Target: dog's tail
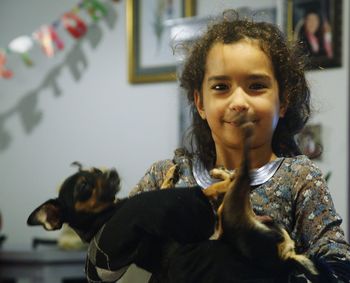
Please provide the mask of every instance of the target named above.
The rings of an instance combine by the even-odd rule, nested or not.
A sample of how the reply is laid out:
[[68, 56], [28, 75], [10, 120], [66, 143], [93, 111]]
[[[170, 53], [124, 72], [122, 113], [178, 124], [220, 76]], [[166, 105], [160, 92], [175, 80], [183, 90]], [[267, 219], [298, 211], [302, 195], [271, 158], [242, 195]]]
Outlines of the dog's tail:
[[254, 220], [254, 214], [250, 202], [250, 194], [251, 188], [250, 184], [251, 180], [250, 175], [250, 161], [249, 154], [253, 132], [253, 126], [252, 122], [248, 121], [246, 116], [242, 115], [237, 119], [242, 133], [242, 154], [241, 165], [239, 168], [235, 179], [225, 196], [223, 202], [223, 223], [226, 229], [230, 230], [230, 225], [240, 223], [250, 224], [248, 223]]

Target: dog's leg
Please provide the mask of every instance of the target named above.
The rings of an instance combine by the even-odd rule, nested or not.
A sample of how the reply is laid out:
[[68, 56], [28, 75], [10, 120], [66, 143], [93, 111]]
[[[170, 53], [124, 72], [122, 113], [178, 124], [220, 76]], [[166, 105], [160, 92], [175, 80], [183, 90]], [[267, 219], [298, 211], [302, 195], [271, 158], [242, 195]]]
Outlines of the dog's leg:
[[215, 230], [213, 234], [210, 238], [212, 240], [216, 240], [220, 239], [223, 233], [222, 222], [222, 215], [223, 205], [221, 204], [218, 209], [217, 212], [217, 220]]
[[312, 277], [313, 276], [317, 276], [318, 272], [314, 264], [310, 259], [305, 256], [301, 254], [296, 254], [295, 249], [295, 244], [285, 229], [281, 229], [282, 231], [283, 236], [284, 240], [277, 246], [278, 250], [278, 253], [282, 261], [287, 262], [294, 263], [295, 266], [303, 272], [308, 275]]
[[213, 184], [204, 190], [203, 191], [204, 194], [210, 199], [217, 199], [220, 194], [225, 194], [229, 188], [231, 183], [234, 181], [235, 177], [234, 173], [229, 173], [223, 169], [219, 169], [215, 168], [210, 173], [212, 177], [217, 179], [221, 179], [224, 180]]
[[[203, 191], [204, 195], [210, 200], [216, 200], [220, 194], [225, 193], [226, 193], [228, 187], [231, 182], [230, 178], [228, 178], [223, 181], [216, 183], [215, 183]], [[210, 239], [215, 240], [219, 239], [221, 236], [223, 232], [222, 227], [222, 213], [223, 205], [221, 204], [218, 209], [217, 212], [217, 220], [215, 230], [213, 234], [210, 238]]]
[[[224, 180], [217, 183], [215, 183], [203, 191], [203, 192], [208, 198], [212, 200], [216, 200], [220, 194], [222, 194], [226, 193], [232, 182], [234, 181], [235, 175], [226, 171], [222, 169], [214, 169], [210, 172], [212, 177]], [[222, 217], [223, 205], [221, 204], [217, 210], [217, 221], [214, 233], [210, 238], [210, 239], [215, 240], [220, 239], [223, 233], [222, 224]]]
[[211, 178], [212, 177], [216, 179], [220, 179], [223, 180], [230, 179], [232, 181], [234, 178], [235, 177], [234, 172], [228, 172], [227, 170], [219, 168], [215, 168], [210, 171]]
[[175, 185], [175, 177], [176, 176], [178, 172], [177, 171], [178, 169], [176, 164], [172, 166], [171, 166], [167, 172], [165, 176], [164, 180], [160, 188], [160, 189], [164, 189], [173, 188]]

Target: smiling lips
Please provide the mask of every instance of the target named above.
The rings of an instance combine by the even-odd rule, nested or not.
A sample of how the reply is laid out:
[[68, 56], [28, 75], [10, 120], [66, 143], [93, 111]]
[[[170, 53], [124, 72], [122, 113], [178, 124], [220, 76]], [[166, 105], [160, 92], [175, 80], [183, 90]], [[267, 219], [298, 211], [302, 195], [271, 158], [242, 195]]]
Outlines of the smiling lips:
[[224, 122], [233, 126], [238, 127], [242, 126], [244, 124], [251, 124], [253, 125], [257, 123], [257, 120], [252, 120], [254, 121], [249, 121], [242, 123], [235, 121], [230, 121], [232, 122], [228, 121], [226, 121]]
[[256, 124], [258, 120], [251, 115], [247, 114], [236, 114], [232, 117], [233, 116], [225, 118], [224, 117], [224, 122], [233, 126], [238, 127], [239, 127], [245, 124], [252, 124], [252, 125]]

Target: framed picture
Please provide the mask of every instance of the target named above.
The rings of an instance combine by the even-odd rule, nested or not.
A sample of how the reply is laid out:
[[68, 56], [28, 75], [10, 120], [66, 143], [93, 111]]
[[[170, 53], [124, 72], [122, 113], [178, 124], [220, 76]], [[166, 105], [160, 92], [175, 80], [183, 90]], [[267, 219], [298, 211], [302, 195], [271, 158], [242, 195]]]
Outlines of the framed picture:
[[240, 17], [247, 17], [252, 19], [255, 21], [264, 21], [272, 23], [279, 25], [284, 26], [283, 18], [285, 10], [285, 2], [280, 0], [243, 0], [239, 1], [235, 0], [225, 0], [205, 1], [197, 0], [195, 4], [195, 14], [200, 17], [207, 16], [218, 16], [222, 15], [225, 10], [234, 10], [238, 13]]
[[342, 60], [342, 5], [342, 0], [288, 0], [288, 18], [287, 29], [289, 36], [300, 42], [310, 59], [310, 69], [320, 69], [336, 67], [340, 67]]
[[322, 128], [320, 124], [309, 124], [304, 127], [304, 129], [298, 134], [297, 139], [297, 141], [302, 153], [307, 156], [311, 159], [320, 160], [322, 160], [322, 153], [323, 147], [322, 138]]
[[127, 0], [127, 23], [128, 45], [128, 66], [129, 82], [134, 83], [140, 83], [166, 81], [176, 80], [176, 61], [172, 51], [170, 34], [166, 23], [168, 20], [190, 16], [194, 15], [194, 0], [149, 0], [145, 1], [139, 0]]

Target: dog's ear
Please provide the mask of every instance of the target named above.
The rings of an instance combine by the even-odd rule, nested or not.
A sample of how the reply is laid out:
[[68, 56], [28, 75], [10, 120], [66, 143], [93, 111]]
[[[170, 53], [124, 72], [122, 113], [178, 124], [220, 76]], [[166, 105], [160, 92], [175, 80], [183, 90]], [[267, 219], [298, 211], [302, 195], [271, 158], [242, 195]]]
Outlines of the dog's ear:
[[61, 228], [63, 223], [63, 212], [61, 205], [57, 199], [50, 199], [42, 204], [31, 213], [27, 220], [27, 224], [30, 226], [41, 225], [45, 228], [43, 229], [51, 231], [53, 230], [57, 230]]
[[81, 172], [83, 169], [83, 167], [81, 163], [77, 161], [75, 161], [71, 163], [71, 166], [77, 166], [78, 167], [78, 171]]

